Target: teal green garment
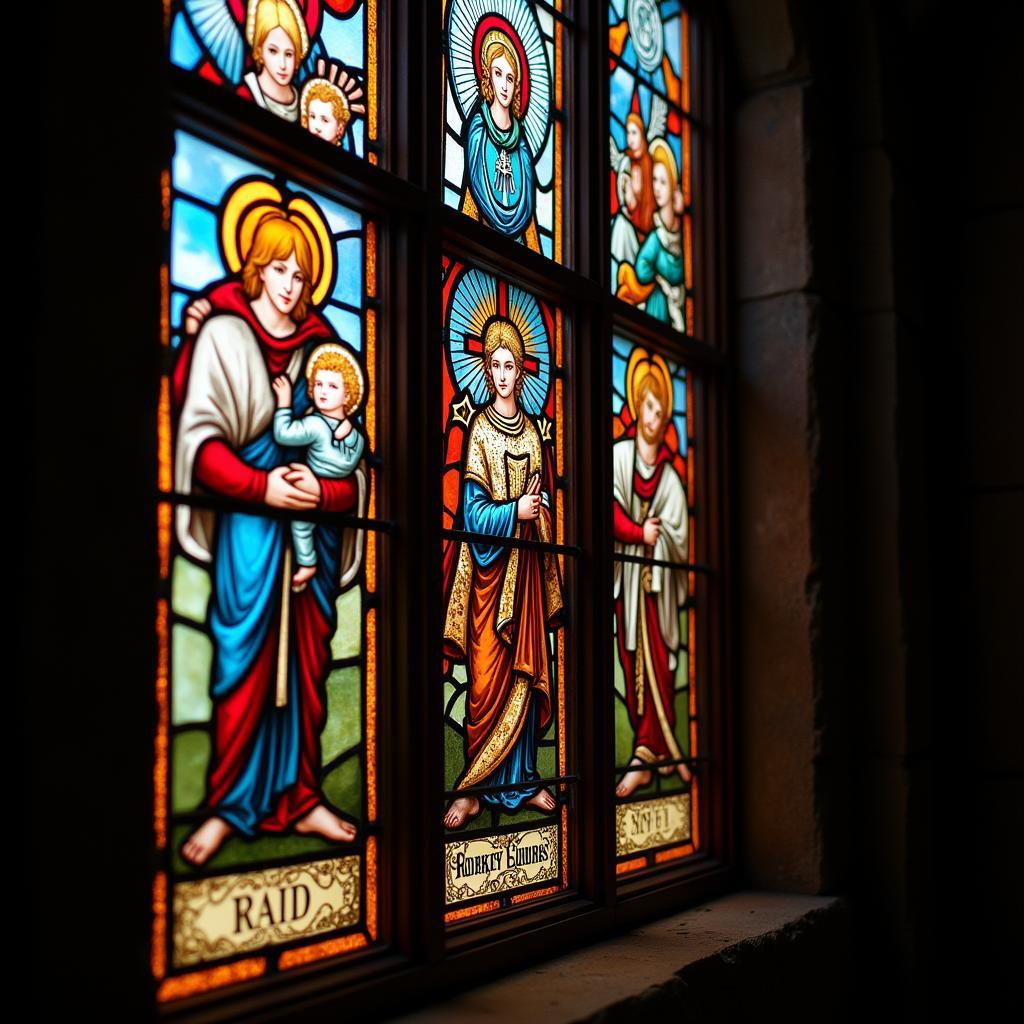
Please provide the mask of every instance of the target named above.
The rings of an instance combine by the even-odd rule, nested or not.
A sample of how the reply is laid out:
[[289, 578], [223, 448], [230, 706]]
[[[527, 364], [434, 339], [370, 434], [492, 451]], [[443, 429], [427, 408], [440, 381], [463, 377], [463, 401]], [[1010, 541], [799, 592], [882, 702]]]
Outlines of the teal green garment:
[[[656, 275], [663, 277], [672, 285], [680, 285], [683, 279], [683, 260], [681, 251], [675, 255], [663, 245], [660, 235], [666, 230], [660, 226], [660, 216], [656, 213], [655, 220], [656, 227], [647, 236], [637, 255], [635, 266], [637, 279], [644, 284], [655, 282]], [[668, 302], [665, 292], [656, 284], [654, 290], [646, 301], [644, 308], [648, 314], [663, 322], [670, 322]]]

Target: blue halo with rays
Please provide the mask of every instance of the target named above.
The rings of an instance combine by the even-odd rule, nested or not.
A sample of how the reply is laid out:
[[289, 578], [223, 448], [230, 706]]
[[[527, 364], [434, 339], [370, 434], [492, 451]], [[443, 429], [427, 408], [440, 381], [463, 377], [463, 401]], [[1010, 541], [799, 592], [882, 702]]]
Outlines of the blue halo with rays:
[[[499, 282], [494, 276], [476, 268], [471, 268], [463, 272], [454, 289], [451, 300], [446, 344], [454, 381], [459, 392], [469, 392], [474, 406], [479, 407], [490, 402], [481, 350], [473, 351], [475, 341], [482, 343], [487, 324], [498, 315]], [[526, 357], [537, 362], [537, 371], [527, 373], [519, 401], [525, 412], [532, 416], [540, 416], [547, 401], [550, 381], [550, 340], [538, 300], [531, 294], [513, 285], [507, 284], [507, 319], [515, 325], [523, 339]]]

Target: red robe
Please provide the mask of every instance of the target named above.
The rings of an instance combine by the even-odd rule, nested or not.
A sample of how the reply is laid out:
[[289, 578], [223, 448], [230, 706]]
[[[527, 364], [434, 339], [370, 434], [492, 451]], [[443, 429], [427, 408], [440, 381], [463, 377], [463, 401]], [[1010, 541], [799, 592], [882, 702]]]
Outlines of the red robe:
[[[634, 753], [643, 761], [675, 759], [654, 701], [645, 690], [649, 685], [648, 672], [644, 668], [644, 689], [638, 694], [636, 684], [636, 658], [642, 642], [638, 639], [638, 649], [632, 652], [626, 648], [623, 597], [621, 593], [615, 602], [615, 612], [619, 655], [625, 679], [625, 696], [630, 722], [634, 732]], [[674, 677], [668, 663], [669, 652], [662, 635], [658, 619], [656, 597], [650, 593], [644, 593], [644, 609], [654, 677], [669, 730], [675, 730]], [[633, 478], [634, 493], [644, 500], [650, 500], [654, 495], [666, 465], [671, 465], [673, 458], [671, 450], [663, 442], [656, 457], [655, 470], [650, 479], [645, 480], [635, 468]], [[628, 544], [643, 544], [643, 524], [634, 522], [618, 502], [613, 502], [613, 534], [616, 541]], [[670, 766], [658, 770], [667, 775], [674, 769]], [[646, 546], [645, 553], [650, 557], [651, 549]]]
[[[205, 296], [213, 307], [212, 314], [229, 313], [241, 317], [253, 331], [259, 343], [271, 379], [285, 371], [294, 351], [315, 338], [331, 338], [331, 331], [318, 313], [310, 312], [293, 334], [283, 339], [275, 338], [262, 327], [252, 310], [241, 283], [229, 280], [216, 286]], [[203, 445], [197, 460], [195, 472], [197, 481], [216, 493], [238, 499], [262, 503], [266, 492], [267, 473], [249, 466], [240, 460], [225, 442], [213, 440]], [[354, 506], [357, 496], [356, 485], [350, 477], [336, 480], [321, 478], [321, 511], [347, 512]], [[172, 376], [172, 397], [175, 408], [180, 409], [185, 396], [196, 336], [186, 336], [182, 343]]]
[[[334, 628], [333, 614], [317, 602], [312, 585], [291, 599], [291, 634], [296, 668], [299, 747], [298, 773], [295, 783], [275, 795], [272, 809], [257, 822], [259, 830], [284, 832], [320, 802], [320, 736], [326, 717], [324, 683], [330, 658], [330, 641]], [[214, 701], [213, 742], [205, 808], [214, 813], [249, 768], [259, 733], [274, 702], [279, 629], [272, 627], [242, 676], [226, 695]], [[316, 339], [331, 337], [330, 328], [312, 311], [289, 337], [281, 339], [270, 336], [256, 318], [240, 283], [233, 281], [217, 285], [207, 295], [215, 314], [231, 313], [244, 320], [257, 339], [271, 379], [285, 370], [295, 350]], [[216, 494], [257, 503], [264, 502], [268, 473], [245, 463], [226, 442], [216, 439], [205, 442], [197, 455], [193, 471], [195, 481]], [[354, 477], [335, 480], [321, 478], [321, 510], [338, 512], [352, 510], [359, 495]], [[182, 344], [172, 378], [172, 399], [178, 411], [186, 398], [195, 337], [187, 337]], [[232, 819], [227, 819], [243, 831], [247, 830]]]

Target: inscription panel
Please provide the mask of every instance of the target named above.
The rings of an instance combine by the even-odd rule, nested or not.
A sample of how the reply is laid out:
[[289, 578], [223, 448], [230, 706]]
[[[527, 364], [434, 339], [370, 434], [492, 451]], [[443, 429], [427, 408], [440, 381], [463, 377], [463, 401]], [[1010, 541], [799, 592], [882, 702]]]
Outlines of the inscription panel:
[[655, 848], [688, 841], [691, 837], [691, 801], [689, 792], [660, 798], [621, 804], [616, 807], [617, 843], [617, 854], [621, 857]]
[[174, 885], [174, 963], [178, 968], [344, 928], [358, 923], [360, 912], [360, 857], [348, 857], [215, 877]]
[[445, 848], [445, 898], [448, 905], [483, 896], [510, 892], [539, 882], [557, 879], [559, 872], [559, 829], [557, 823], [540, 828], [478, 838], [447, 842]]

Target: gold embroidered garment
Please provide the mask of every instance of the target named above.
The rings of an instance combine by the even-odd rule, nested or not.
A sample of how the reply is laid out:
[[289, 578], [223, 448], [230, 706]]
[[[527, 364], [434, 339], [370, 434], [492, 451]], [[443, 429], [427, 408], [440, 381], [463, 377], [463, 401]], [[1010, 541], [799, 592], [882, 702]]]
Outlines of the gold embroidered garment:
[[[526, 548], [507, 547], [484, 567], [474, 556], [469, 543], [459, 543], [456, 569], [445, 609], [445, 648], [466, 660], [471, 689], [467, 706], [467, 769], [459, 784], [460, 789], [480, 784], [499, 766], [518, 740], [532, 699], [539, 700], [538, 729], [545, 728], [551, 716], [548, 632], [564, 609], [557, 560], [553, 554]], [[519, 501], [535, 472], [543, 479], [542, 445], [536, 426], [520, 409], [513, 418], [502, 417], [490, 405], [474, 417], [467, 437], [463, 489], [469, 480], [479, 485], [496, 505]], [[537, 521], [515, 521], [514, 538], [552, 541], [550, 510], [543, 504]]]

